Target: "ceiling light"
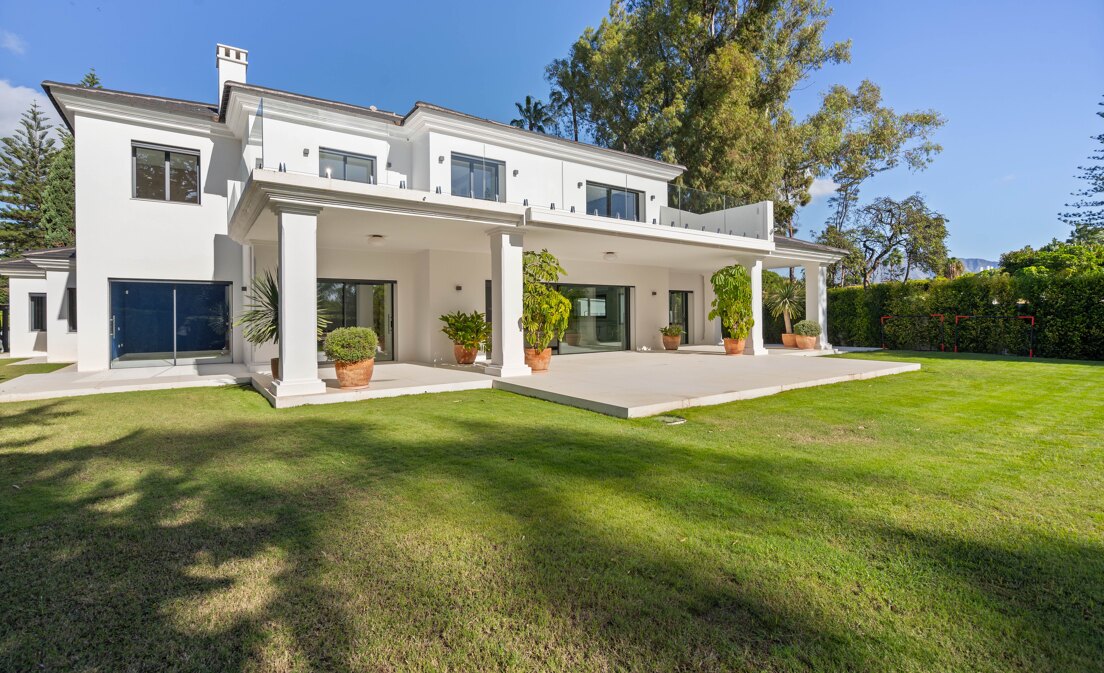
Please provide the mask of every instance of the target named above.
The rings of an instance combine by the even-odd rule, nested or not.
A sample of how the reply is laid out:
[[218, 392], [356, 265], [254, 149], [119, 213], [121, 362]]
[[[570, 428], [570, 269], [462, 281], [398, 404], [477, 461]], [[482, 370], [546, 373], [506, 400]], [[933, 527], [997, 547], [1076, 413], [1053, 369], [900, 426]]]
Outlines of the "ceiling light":
[[608, 261], [616, 260], [617, 256], [617, 253], [613, 251], [608, 251], [603, 254], [603, 258]]
[[377, 234], [373, 234], [368, 236], [368, 241], [371, 246], [375, 247], [379, 247], [384, 244], [385, 236]]

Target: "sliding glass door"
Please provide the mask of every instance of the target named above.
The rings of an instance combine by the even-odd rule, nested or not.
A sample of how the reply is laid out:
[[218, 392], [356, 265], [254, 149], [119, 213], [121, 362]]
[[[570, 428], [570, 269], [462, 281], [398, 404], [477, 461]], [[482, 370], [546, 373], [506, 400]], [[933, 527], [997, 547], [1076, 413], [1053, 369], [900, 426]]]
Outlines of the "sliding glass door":
[[690, 306], [692, 293], [688, 291], [670, 291], [669, 296], [669, 325], [681, 325], [683, 329], [681, 337], [681, 344], [688, 344], [690, 339]]
[[571, 311], [567, 330], [563, 338], [554, 346], [556, 354], [568, 354], [627, 350], [630, 346], [629, 321], [629, 288], [621, 286], [559, 284], [555, 287], [571, 301]]
[[[324, 329], [324, 335], [340, 327], [362, 326], [372, 328], [379, 337], [379, 348], [376, 358], [381, 361], [394, 361], [394, 281], [360, 281], [320, 280], [317, 285], [319, 314], [329, 322]], [[319, 361], [326, 361], [319, 343]]]
[[111, 314], [111, 368], [118, 368], [230, 362], [232, 358], [230, 342], [230, 283], [127, 281], [110, 281]]

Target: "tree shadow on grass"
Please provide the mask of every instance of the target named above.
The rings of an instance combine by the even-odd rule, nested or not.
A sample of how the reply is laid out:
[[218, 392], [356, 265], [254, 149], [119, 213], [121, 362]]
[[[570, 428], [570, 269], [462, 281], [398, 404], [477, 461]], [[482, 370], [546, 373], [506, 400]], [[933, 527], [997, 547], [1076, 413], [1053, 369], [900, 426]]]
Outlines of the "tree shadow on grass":
[[[523, 427], [459, 417], [437, 404], [421, 415], [424, 424], [451, 423], [444, 435], [421, 436], [414, 426], [390, 427], [384, 418], [290, 414], [196, 430], [137, 431], [110, 442], [44, 452], [10, 450], [0, 453], [0, 469], [23, 480], [25, 489], [0, 501], [0, 665], [1, 669], [200, 670], [864, 670], [909, 668], [872, 628], [854, 629], [819, 606], [800, 580], [781, 586], [770, 566], [787, 561], [784, 553], [755, 565], [730, 550], [735, 542], [796, 521], [816, 521], [859, 530], [872, 541], [898, 541], [900, 554], [921, 554], [946, 581], [976, 586], [1018, 572], [1023, 581], [1040, 581], [1037, 598], [1013, 604], [1004, 595], [985, 596], [986, 603], [1027, 613], [1018, 626], [1044, 655], [1050, 647], [1100, 653], [1101, 643], [1069, 625], [1078, 616], [1042, 600], [1046, 595], [1100, 597], [1102, 577], [1052, 571], [1082, 562], [1089, 549], [1050, 547], [1047, 556], [990, 557], [993, 568], [972, 570], [959, 561], [977, 552], [936, 536], [916, 538], [869, 523], [831, 496], [836, 489], [863, 479], [860, 472], [813, 468], [781, 457], [690, 456], [677, 442], [633, 431], [632, 425], [602, 420], [581, 428], [538, 418]], [[987, 655], [1009, 644], [993, 634]], [[1082, 617], [1099, 629], [1100, 611]], [[525, 400], [518, 413], [545, 405]], [[781, 537], [807, 533], [800, 524]]]

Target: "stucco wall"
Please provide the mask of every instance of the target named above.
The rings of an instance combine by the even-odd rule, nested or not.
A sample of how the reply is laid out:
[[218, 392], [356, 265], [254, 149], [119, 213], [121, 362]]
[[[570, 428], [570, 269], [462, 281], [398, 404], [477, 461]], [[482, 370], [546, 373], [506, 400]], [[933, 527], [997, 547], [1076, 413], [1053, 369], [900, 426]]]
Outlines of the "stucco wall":
[[[30, 331], [30, 319], [31, 315], [29, 295], [33, 293], [47, 293], [47, 283], [45, 279], [33, 278], [9, 278], [10, 331], [9, 345], [12, 357], [28, 357], [45, 354], [47, 350], [47, 331], [34, 332]], [[49, 322], [49, 314], [46, 321]]]

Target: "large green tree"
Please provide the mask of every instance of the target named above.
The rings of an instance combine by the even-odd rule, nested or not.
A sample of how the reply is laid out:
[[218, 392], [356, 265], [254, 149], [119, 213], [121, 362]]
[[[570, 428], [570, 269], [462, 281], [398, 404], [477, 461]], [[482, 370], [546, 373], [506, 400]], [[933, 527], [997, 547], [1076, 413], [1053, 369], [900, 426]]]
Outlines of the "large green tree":
[[[1079, 178], [1087, 183], [1083, 189], [1073, 192], [1076, 201], [1065, 205], [1072, 210], [1060, 214], [1059, 219], [1073, 228], [1069, 243], [1104, 243], [1104, 148], [1098, 148], [1091, 153], [1089, 159], [1090, 165], [1079, 167], [1080, 172]], [[1104, 147], [1104, 133], [1092, 137]], [[1104, 119], [1104, 112], [1097, 111], [1097, 115]]]
[[874, 281], [879, 271], [898, 270], [893, 276], [903, 275], [902, 280], [907, 280], [911, 268], [919, 268], [937, 274], [942, 271], [947, 257], [946, 240], [946, 218], [929, 208], [920, 195], [913, 195], [900, 201], [887, 197], [881, 197], [857, 210], [854, 226], [844, 230], [844, 236], [853, 243], [858, 255], [855, 259], [864, 287]]
[[[45, 246], [54, 247], [75, 244], [75, 162], [74, 137], [63, 128], [59, 133], [61, 140], [61, 148], [51, 161], [43, 197], [41, 221]], [[102, 88], [102, 82], [93, 68], [82, 78], [80, 85], [89, 88]]]
[[31, 106], [22, 116], [18, 127], [13, 135], [0, 140], [0, 257], [11, 257], [33, 248], [45, 247], [45, 236], [41, 221], [41, 207], [49, 168], [55, 152], [55, 140], [49, 135], [52, 128], [35, 101]]

